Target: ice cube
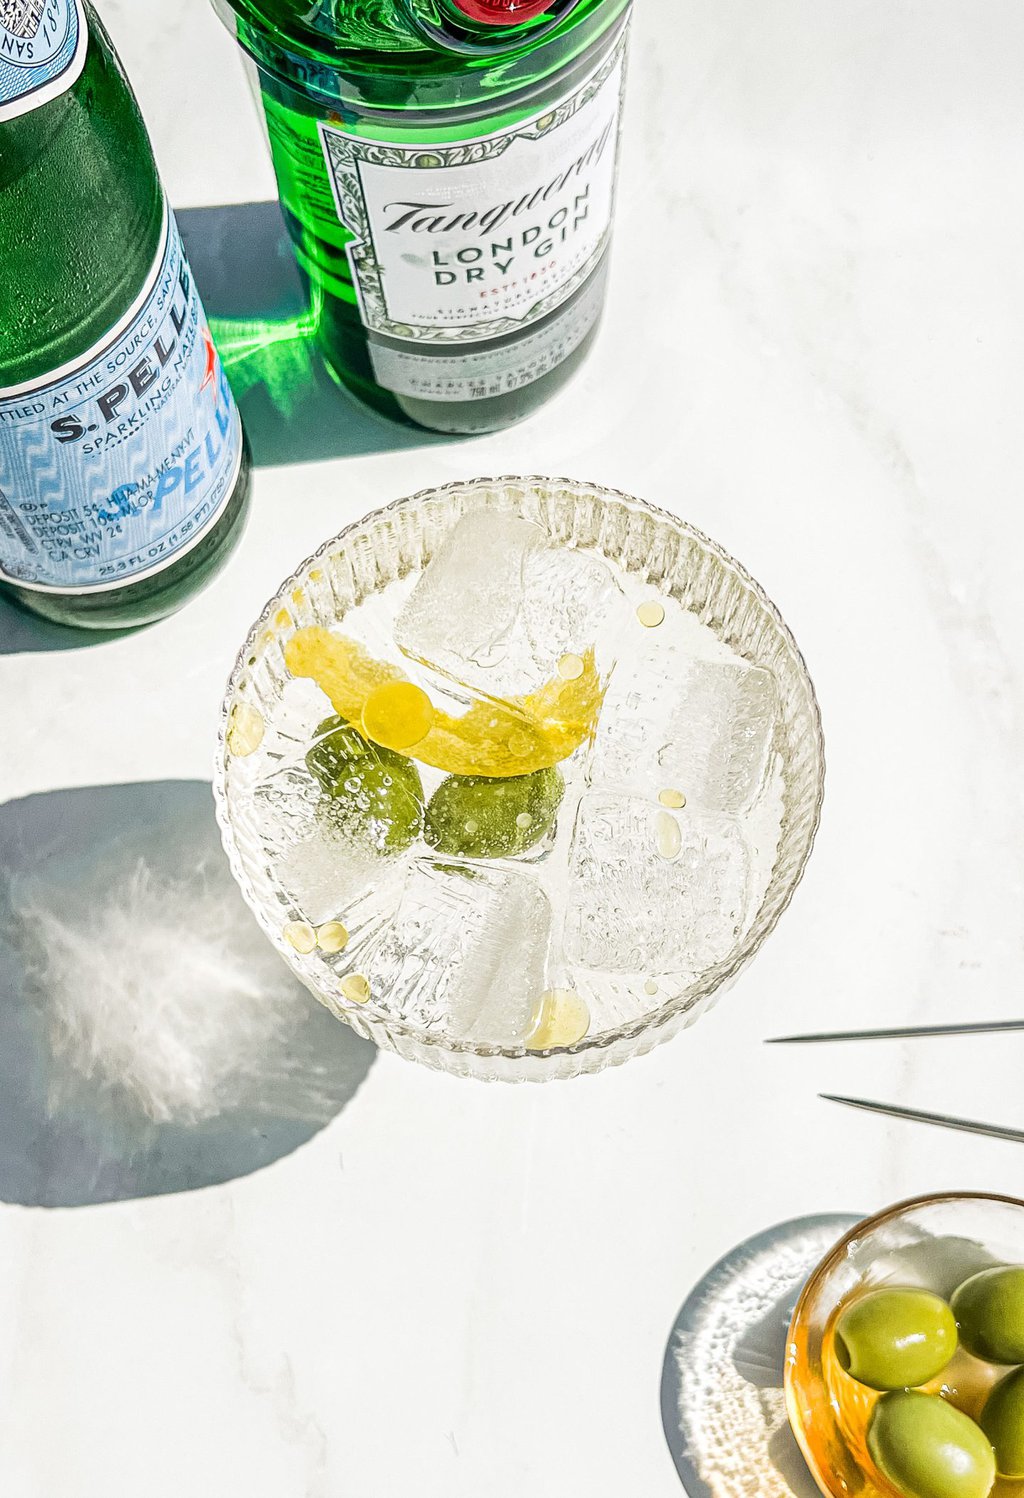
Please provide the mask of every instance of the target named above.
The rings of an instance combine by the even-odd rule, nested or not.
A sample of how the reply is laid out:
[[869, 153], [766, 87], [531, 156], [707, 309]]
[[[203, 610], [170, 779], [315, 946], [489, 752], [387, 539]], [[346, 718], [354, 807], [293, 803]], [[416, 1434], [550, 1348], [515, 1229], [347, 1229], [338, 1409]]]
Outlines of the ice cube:
[[257, 828], [262, 848], [281, 892], [282, 902], [295, 916], [315, 925], [340, 918], [352, 933], [377, 928], [383, 918], [384, 897], [403, 860], [368, 847], [365, 840], [353, 835], [303, 763], [284, 767], [260, 781], [252, 792], [252, 813], [245, 813]]
[[723, 815], [685, 810], [676, 812], [644, 799], [592, 791], [580, 801], [570, 858], [570, 884], [565, 934], [568, 961], [584, 968], [653, 978], [676, 973], [698, 974], [728, 955], [748, 922], [752, 863], [739, 822]]
[[497, 669], [507, 657], [507, 640], [514, 627], [522, 601], [524, 559], [530, 550], [544, 543], [543, 534], [537, 526], [509, 513], [480, 510], [467, 513], [451, 531], [423, 572], [395, 622], [395, 638], [405, 654], [457, 679], [460, 671], [475, 669], [486, 673]]
[[610, 687], [602, 709], [588, 775], [593, 786], [630, 788], [655, 799], [662, 790], [681, 790], [690, 806], [728, 812], [747, 810], [757, 798], [765, 778], [778, 707], [775, 679], [769, 672], [746, 664], [682, 658], [670, 651], [641, 660], [635, 669], [624, 669]]
[[321, 790], [302, 762], [287, 764], [262, 778], [245, 797], [239, 811], [240, 819], [256, 828], [266, 856], [273, 864], [284, 857], [296, 846], [304, 843], [316, 827], [317, 811], [321, 798]]
[[464, 862], [423, 858], [414, 860], [394, 922], [368, 952], [353, 949], [349, 966], [368, 978], [372, 999], [419, 1027], [478, 1043], [511, 1046], [521, 1044], [530, 1030], [544, 986], [545, 964], [551, 924], [551, 908], [545, 892], [529, 877], [515, 871]]
[[275, 870], [284, 893], [297, 914], [315, 926], [328, 921], [341, 921], [353, 938], [378, 925], [382, 918], [378, 909], [388, 893], [387, 884], [399, 875], [404, 863], [401, 858], [372, 853], [325, 821], [318, 821], [304, 838], [291, 846], [279, 860]]
[[533, 692], [563, 671], [573, 670], [573, 660], [597, 646], [599, 669], [604, 676], [611, 666], [622, 595], [609, 569], [600, 559], [565, 547], [552, 546], [542, 528], [511, 513], [489, 510], [472, 510], [456, 524], [422, 574], [395, 622], [395, 638], [403, 653], [477, 695], [506, 700]]

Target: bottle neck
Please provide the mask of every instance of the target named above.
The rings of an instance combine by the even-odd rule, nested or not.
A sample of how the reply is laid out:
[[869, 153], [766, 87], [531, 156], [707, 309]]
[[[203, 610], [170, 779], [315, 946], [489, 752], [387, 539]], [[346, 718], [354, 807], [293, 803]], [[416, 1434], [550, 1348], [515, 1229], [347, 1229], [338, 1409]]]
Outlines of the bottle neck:
[[519, 25], [535, 19], [551, 8], [552, 0], [450, 0], [450, 5], [457, 13], [457, 19], [470, 21], [488, 28], [503, 28]]
[[569, 20], [581, 0], [399, 0], [413, 26], [431, 46], [441, 52], [496, 59], [519, 48], [537, 46], [545, 36]]
[[444, 46], [428, 42], [422, 24], [442, 25], [442, 0], [324, 0], [316, 11], [304, 0], [301, 21], [294, 11], [300, 0], [213, 0], [214, 7], [255, 63], [266, 84], [297, 90], [314, 106], [344, 115], [348, 110], [400, 110], [420, 106], [435, 111], [474, 106], [532, 88], [593, 51], [618, 33], [632, 0], [553, 0], [561, 8], [552, 28], [553, 6], [539, 18], [543, 32], [529, 25], [490, 29], [503, 40], [498, 52], [480, 46], [481, 27], [453, 28]]

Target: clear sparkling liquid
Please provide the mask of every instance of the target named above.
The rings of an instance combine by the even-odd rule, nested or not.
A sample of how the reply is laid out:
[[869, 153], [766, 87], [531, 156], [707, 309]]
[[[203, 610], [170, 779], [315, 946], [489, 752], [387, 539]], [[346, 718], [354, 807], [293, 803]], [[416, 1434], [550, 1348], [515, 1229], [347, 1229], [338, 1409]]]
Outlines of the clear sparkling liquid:
[[[541, 842], [513, 858], [438, 857], [421, 839], [397, 853], [372, 849], [324, 812], [322, 793], [304, 760], [332, 704], [311, 680], [289, 680], [259, 742], [239, 724], [235, 772], [244, 778], [281, 903], [281, 926], [343, 927], [348, 939], [335, 951], [329, 938], [301, 960], [328, 967], [338, 1007], [362, 1003], [423, 1030], [477, 1045], [540, 1048], [638, 1018], [674, 997], [732, 951], [749, 926], [771, 875], [781, 819], [781, 775], [772, 750], [777, 704], [774, 680], [735, 655], [676, 601], [598, 553], [553, 546], [539, 527], [509, 514], [473, 513], [448, 534], [427, 566], [371, 595], [334, 627], [376, 660], [398, 666], [439, 712], [459, 715], [480, 701], [513, 705], [550, 683], [575, 684], [586, 661], [594, 662], [606, 693], [594, 735], [559, 765], [566, 786], [554, 826]], [[544, 995], [574, 994], [571, 1021], [553, 1023]], [[419, 765], [426, 801], [446, 778], [442, 772]], [[294, 614], [274, 622], [284, 639], [301, 623], [301, 601]]]

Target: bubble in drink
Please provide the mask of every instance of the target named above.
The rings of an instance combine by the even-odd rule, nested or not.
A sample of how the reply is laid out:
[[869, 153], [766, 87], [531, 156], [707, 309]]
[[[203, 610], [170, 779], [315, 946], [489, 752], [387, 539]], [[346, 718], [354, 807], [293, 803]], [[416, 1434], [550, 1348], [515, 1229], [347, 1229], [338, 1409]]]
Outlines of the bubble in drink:
[[537, 1019], [527, 1039], [527, 1048], [534, 1051], [574, 1045], [584, 1038], [590, 1026], [590, 1013], [586, 1002], [574, 989], [552, 988], [544, 993], [541, 999]]
[[341, 923], [334, 920], [321, 924], [316, 933], [317, 945], [324, 951], [330, 953], [340, 952], [348, 945], [349, 935], [347, 928]]
[[315, 948], [317, 940], [315, 931], [306, 921], [293, 921], [286, 924], [282, 931], [287, 942], [298, 952], [302, 954], [309, 954]]

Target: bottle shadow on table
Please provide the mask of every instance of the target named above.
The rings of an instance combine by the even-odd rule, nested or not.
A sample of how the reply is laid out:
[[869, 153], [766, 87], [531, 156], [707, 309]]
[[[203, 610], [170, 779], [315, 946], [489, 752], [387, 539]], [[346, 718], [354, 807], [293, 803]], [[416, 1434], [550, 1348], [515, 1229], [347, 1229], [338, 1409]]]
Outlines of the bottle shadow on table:
[[375, 1048], [332, 1017], [301, 986], [260, 931], [238, 892], [220, 844], [208, 782], [165, 781], [57, 790], [0, 805], [0, 1200], [26, 1205], [68, 1207], [191, 1190], [249, 1174], [293, 1152], [337, 1116], [358, 1090], [376, 1055]]
[[[185, 246], [240, 408], [256, 466], [294, 464], [431, 446], [457, 439], [388, 421], [350, 398], [330, 377], [314, 342], [307, 298], [277, 202], [248, 202], [239, 204], [181, 209], [176, 213]], [[90, 647], [118, 637], [127, 631], [83, 631], [42, 620], [0, 599], [0, 655]]]
[[0, 597], [0, 656], [77, 649], [117, 639], [135, 631], [123, 630], [99, 631], [78, 629], [60, 624], [29, 613]]
[[328, 374], [314, 339], [307, 297], [278, 204], [274, 201], [181, 209], [176, 214], [186, 250], [242, 415], [257, 466], [301, 463], [435, 445], [455, 439], [386, 420], [349, 397]]
[[[721, 1368], [693, 1368], [686, 1354], [696, 1345], [707, 1346], [706, 1324], [736, 1314], [736, 1283], [750, 1276], [759, 1256], [779, 1249], [802, 1233], [823, 1231], [838, 1238], [857, 1218], [825, 1215], [778, 1225], [737, 1246], [702, 1279], [685, 1301], [669, 1333], [662, 1369], [661, 1410], [665, 1437], [682, 1484], [690, 1498], [731, 1498], [731, 1494], [789, 1495], [793, 1498], [821, 1498], [784, 1413], [784, 1374], [789, 1327], [805, 1274], [801, 1274], [776, 1300], [738, 1329], [731, 1324], [728, 1360]], [[723, 1379], [716, 1420], [695, 1427], [688, 1417], [687, 1380]], [[713, 1470], [713, 1485], [705, 1476]]]

